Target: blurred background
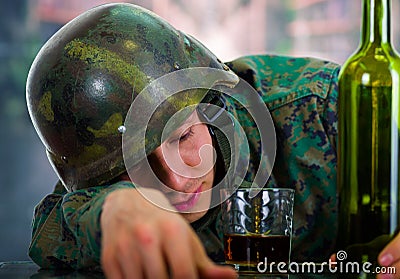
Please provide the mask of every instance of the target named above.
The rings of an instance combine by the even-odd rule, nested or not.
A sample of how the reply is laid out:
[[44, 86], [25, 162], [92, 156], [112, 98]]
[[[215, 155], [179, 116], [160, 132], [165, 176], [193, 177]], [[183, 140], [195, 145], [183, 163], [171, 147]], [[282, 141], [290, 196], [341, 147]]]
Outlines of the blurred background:
[[[0, 144], [1, 163], [0, 168], [0, 261], [28, 260], [27, 251], [30, 239], [30, 228], [33, 209], [43, 196], [51, 191], [57, 179], [45, 155], [45, 151], [30, 122], [25, 103], [25, 82], [29, 68], [36, 54], [45, 41], [64, 24], [85, 10], [98, 5], [117, 1], [85, 0], [8, 0], [2, 2], [0, 13]], [[358, 46], [360, 30], [361, 0], [168, 0], [137, 0], [128, 2], [138, 4], [153, 11], [168, 21], [177, 28], [196, 37], [224, 61], [233, 59], [241, 55], [261, 53], [270, 53], [299, 56], [314, 56], [342, 63]], [[400, 33], [398, 21], [400, 0], [393, 0], [392, 12], [393, 44], [399, 49]]]

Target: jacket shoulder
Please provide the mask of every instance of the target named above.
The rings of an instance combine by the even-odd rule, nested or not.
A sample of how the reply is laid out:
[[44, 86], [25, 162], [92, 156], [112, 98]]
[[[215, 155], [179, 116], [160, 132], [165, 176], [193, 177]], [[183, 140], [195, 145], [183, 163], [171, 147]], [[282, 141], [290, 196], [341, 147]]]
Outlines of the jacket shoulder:
[[333, 62], [311, 57], [295, 57], [276, 55], [252, 55], [242, 57], [226, 63], [236, 74], [250, 84], [260, 95], [271, 110], [287, 104], [305, 96], [316, 95], [322, 98], [326, 98], [329, 93], [332, 81], [336, 83], [340, 66]]

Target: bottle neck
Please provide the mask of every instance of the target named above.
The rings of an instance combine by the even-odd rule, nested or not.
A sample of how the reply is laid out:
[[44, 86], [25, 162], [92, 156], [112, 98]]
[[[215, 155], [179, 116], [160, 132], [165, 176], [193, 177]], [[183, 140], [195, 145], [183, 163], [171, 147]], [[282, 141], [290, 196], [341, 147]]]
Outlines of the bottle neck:
[[390, 19], [391, 0], [363, 0], [362, 24], [361, 41], [362, 45], [366, 45], [370, 43], [380, 44], [391, 43], [390, 32], [391, 34], [391, 17]]

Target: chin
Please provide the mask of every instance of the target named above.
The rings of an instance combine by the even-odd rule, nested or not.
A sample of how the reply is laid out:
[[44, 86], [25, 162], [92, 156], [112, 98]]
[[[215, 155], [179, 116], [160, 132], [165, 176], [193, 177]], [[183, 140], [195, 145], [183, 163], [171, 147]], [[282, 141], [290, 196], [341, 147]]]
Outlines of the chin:
[[183, 218], [187, 220], [190, 223], [194, 222], [198, 220], [204, 216], [207, 212], [208, 211], [201, 211], [203, 212], [189, 213], [181, 213]]

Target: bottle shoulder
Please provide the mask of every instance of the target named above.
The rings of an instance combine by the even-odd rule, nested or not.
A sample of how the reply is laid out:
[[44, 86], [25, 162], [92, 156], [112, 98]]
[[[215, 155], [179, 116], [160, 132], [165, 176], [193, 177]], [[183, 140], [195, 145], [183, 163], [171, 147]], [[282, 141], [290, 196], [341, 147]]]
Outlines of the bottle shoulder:
[[386, 77], [384, 76], [390, 77], [395, 74], [400, 75], [400, 57], [394, 49], [390, 47], [382, 47], [361, 48], [353, 54], [346, 60], [341, 69], [339, 76], [341, 78], [346, 75], [350, 75], [355, 77], [359, 76], [360, 78], [366, 74], [369, 74], [370, 78], [376, 79]]
[[358, 64], [367, 65], [371, 64], [376, 65], [389, 65], [393, 63], [400, 63], [400, 57], [398, 53], [392, 48], [378, 47], [371, 48], [365, 49], [361, 48], [350, 56], [345, 62], [343, 66], [357, 66]]

